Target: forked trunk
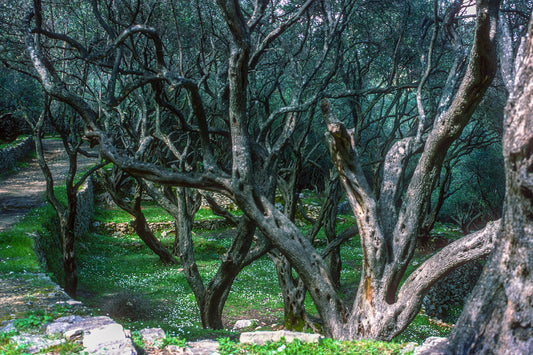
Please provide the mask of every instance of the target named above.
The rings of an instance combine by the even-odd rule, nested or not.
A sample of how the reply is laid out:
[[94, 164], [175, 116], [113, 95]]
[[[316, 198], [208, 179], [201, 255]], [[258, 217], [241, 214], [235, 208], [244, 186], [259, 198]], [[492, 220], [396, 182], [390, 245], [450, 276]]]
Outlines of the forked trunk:
[[531, 104], [533, 97], [533, 23], [530, 23], [527, 40], [517, 58], [517, 73], [505, 111], [503, 148], [506, 173], [506, 194], [502, 222], [502, 227], [499, 231], [494, 251], [485, 267], [482, 275], [464, 308], [463, 312], [447, 342], [428, 350], [425, 354], [533, 354], [533, 248], [533, 138], [533, 124]]
[[284, 304], [284, 325], [287, 330], [302, 331], [307, 327], [307, 316], [304, 302], [306, 291], [304, 285], [299, 278], [295, 279], [293, 276], [293, 269], [287, 259], [277, 250], [273, 250], [268, 253], [275, 266], [277, 273], [279, 285], [282, 292], [282, 296]]
[[244, 267], [264, 254], [266, 250], [260, 248], [254, 252], [250, 251], [252, 244], [255, 231], [255, 225], [246, 218], [243, 218], [238, 225], [237, 234], [229, 250], [222, 256], [221, 264], [217, 272], [213, 278], [206, 286], [202, 305], [200, 310], [202, 315], [202, 321], [205, 327], [213, 329], [223, 329], [222, 316], [223, 309], [235, 278]]
[[149, 248], [157, 255], [158, 255], [161, 261], [166, 264], [176, 264], [177, 260], [173, 256], [162, 244], [154, 235], [150, 229], [143, 213], [137, 214], [136, 219], [132, 221], [132, 225], [135, 231], [140, 238], [145, 244]]

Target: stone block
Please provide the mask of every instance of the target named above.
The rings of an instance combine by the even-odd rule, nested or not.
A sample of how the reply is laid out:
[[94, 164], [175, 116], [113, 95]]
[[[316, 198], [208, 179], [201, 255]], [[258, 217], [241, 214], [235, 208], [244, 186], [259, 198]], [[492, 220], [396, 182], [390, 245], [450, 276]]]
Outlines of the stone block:
[[234, 324], [233, 330], [238, 330], [251, 327], [255, 327], [258, 323], [259, 321], [256, 319], [252, 319], [248, 320], [240, 320], [236, 321], [235, 326]]
[[160, 328], [147, 328], [139, 331], [140, 334], [143, 342], [147, 344], [152, 345], [158, 340], [164, 339], [166, 336], [165, 331]]
[[283, 330], [279, 331], [265, 331], [249, 332], [245, 332], [240, 335], [240, 343], [254, 343], [259, 345], [263, 345], [269, 342], [277, 342], [284, 338], [287, 342], [291, 342], [298, 338], [301, 342], [308, 343], [313, 343], [317, 342], [321, 339], [323, 339], [323, 336], [316, 334], [312, 334]]
[[84, 350], [90, 354], [122, 355], [136, 355], [137, 353], [130, 338], [126, 338], [123, 327], [117, 323], [108, 324], [101, 327], [92, 329], [84, 332], [83, 341]]
[[447, 338], [439, 337], [428, 337], [423, 344], [415, 349], [413, 355], [417, 355], [430, 352], [433, 347], [447, 340]]

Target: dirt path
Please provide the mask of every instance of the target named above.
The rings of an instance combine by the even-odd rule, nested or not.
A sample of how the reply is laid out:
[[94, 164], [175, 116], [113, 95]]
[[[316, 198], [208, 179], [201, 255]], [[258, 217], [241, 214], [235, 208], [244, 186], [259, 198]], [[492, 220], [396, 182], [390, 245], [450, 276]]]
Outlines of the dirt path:
[[[46, 184], [36, 158], [32, 158], [28, 163], [28, 167], [20, 168], [16, 171], [5, 176], [0, 181], [0, 231], [4, 231], [10, 228], [26, 214], [31, 209], [39, 206], [46, 201], [45, 194]], [[45, 155], [53, 175], [56, 184], [61, 184], [68, 170], [67, 156], [61, 140], [45, 140], [43, 143]], [[95, 163], [96, 160], [87, 158], [83, 156], [79, 156], [78, 161], [78, 169], [81, 170]]]
[[[57, 301], [66, 301], [70, 299], [65, 293], [44, 274], [27, 274], [25, 275], [12, 275], [4, 277], [0, 274], [0, 326], [2, 321], [17, 318], [26, 312], [35, 309], [53, 309]], [[36, 158], [27, 160], [28, 165], [4, 176], [0, 181], [0, 231], [4, 231], [10, 228], [26, 214], [31, 209], [39, 206], [46, 202], [45, 193], [46, 184]], [[56, 183], [61, 184], [66, 174], [68, 167], [67, 156], [61, 140], [45, 140], [43, 143], [45, 154]], [[96, 161], [82, 156], [78, 159], [79, 169], [84, 169]]]

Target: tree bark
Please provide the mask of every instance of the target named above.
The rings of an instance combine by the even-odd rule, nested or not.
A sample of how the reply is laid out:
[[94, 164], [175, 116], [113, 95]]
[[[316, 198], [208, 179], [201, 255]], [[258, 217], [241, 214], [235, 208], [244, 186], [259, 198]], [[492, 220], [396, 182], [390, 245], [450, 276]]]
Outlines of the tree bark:
[[285, 257], [277, 250], [272, 250], [269, 255], [275, 266], [284, 304], [284, 325], [287, 330], [302, 331], [307, 327], [307, 313], [305, 307], [305, 296], [307, 291], [300, 278], [293, 278], [293, 270], [286, 257]]
[[[371, 338], [389, 340], [403, 330], [418, 312], [424, 292], [443, 275], [464, 261], [486, 254], [490, 248], [491, 224], [486, 230], [447, 247], [442, 254], [424, 264], [399, 291], [398, 288], [412, 257], [431, 193], [439, 176], [446, 152], [461, 133], [489, 85], [495, 73], [495, 33], [499, 0], [477, 0], [476, 32], [467, 71], [451, 105], [438, 117], [427, 137], [421, 128], [416, 136], [400, 141], [394, 154], [386, 158], [387, 176], [384, 180], [391, 184], [382, 190], [382, 203], [375, 195], [363, 172], [352, 136], [340, 122], [328, 120], [328, 138], [332, 157], [356, 218], [363, 248], [363, 266], [360, 286], [352, 308], [345, 307], [338, 296], [328, 265], [297, 226], [274, 206], [267, 190], [254, 172], [249, 134], [249, 98], [248, 78], [251, 63], [255, 63], [249, 29], [238, 1], [217, 0], [231, 35], [228, 71], [228, 112], [232, 149], [231, 178], [224, 171], [209, 167], [203, 172], [172, 171], [131, 157], [116, 148], [111, 137], [97, 127], [98, 114], [84, 99], [68, 89], [39, 50], [35, 47], [30, 28], [31, 14], [25, 20], [27, 49], [44, 88], [56, 98], [72, 106], [85, 120], [87, 137], [100, 145], [102, 155], [130, 174], [166, 185], [197, 188], [221, 192], [232, 198], [277, 250], [283, 254], [298, 274], [313, 300], [323, 322], [325, 335], [340, 339]], [[164, 67], [161, 42], [153, 30], [134, 25], [118, 37], [122, 41], [136, 31], [144, 31], [156, 45], [157, 65], [156, 71], [159, 80], [168, 82], [173, 88], [183, 87], [185, 79], [171, 75]], [[383, 202], [388, 199], [394, 201], [400, 194], [394, 182], [403, 171], [402, 158], [410, 155], [421, 145], [425, 147], [400, 206]], [[200, 276], [194, 269], [194, 258], [187, 257], [184, 263], [185, 274]], [[192, 249], [190, 244], [180, 247], [180, 253]], [[199, 283], [195, 294], [204, 294]], [[196, 299], [201, 305], [203, 295]], [[462, 258], [456, 258], [460, 251]]]
[[[490, 240], [494, 233], [494, 226], [490, 225], [482, 232], [447, 247], [431, 261], [438, 260], [431, 268], [424, 264], [398, 289], [416, 247], [416, 240], [422, 227], [433, 188], [439, 176], [446, 153], [452, 144], [460, 135], [490, 84], [496, 72], [496, 28], [498, 16], [499, 0], [478, 0], [476, 30], [467, 70], [451, 105], [436, 120], [425, 140], [420, 130], [415, 137], [407, 137], [395, 143], [386, 158], [384, 165], [384, 176], [380, 199], [376, 197], [364, 174], [351, 132], [335, 118], [328, 102], [323, 102], [322, 109], [328, 125], [327, 137], [331, 155], [356, 218], [363, 248], [363, 264], [360, 285], [347, 323], [342, 331], [334, 336], [338, 338], [369, 338], [390, 340], [404, 329], [419, 311], [424, 294], [438, 279], [465, 261], [487, 254], [492, 244]], [[404, 168], [404, 159], [418, 149], [420, 144], [425, 145], [399, 209], [395, 204], [399, 192], [397, 181]]]
[[[77, 152], [67, 147], [65, 138], [63, 140], [69, 159], [69, 167], [65, 182], [67, 193], [67, 202], [66, 206], [57, 199], [54, 189], [54, 179], [45, 158], [42, 141], [42, 132], [49, 103], [48, 97], [45, 103], [45, 109], [36, 123], [33, 127], [37, 159], [46, 181], [46, 193], [47, 199], [54, 209], [58, 218], [60, 226], [60, 236], [62, 251], [62, 261], [64, 273], [64, 289], [67, 294], [73, 298], [76, 298], [77, 294], [78, 276], [75, 249], [75, 237], [74, 229], [77, 210], [77, 186], [73, 182], [77, 168]], [[27, 122], [31, 124], [29, 119], [27, 117]]]
[[130, 206], [126, 201], [119, 196], [117, 189], [121, 188], [113, 184], [108, 176], [104, 172], [100, 171], [99, 174], [106, 190], [112, 198], [115, 204], [135, 218], [131, 223], [135, 231], [139, 237], [160, 259], [164, 264], [176, 264], [177, 261], [169, 250], [158, 240], [150, 229], [141, 208], [142, 194], [142, 189], [139, 185], [137, 187], [133, 205]]
[[[334, 180], [328, 188], [328, 193], [330, 200], [328, 202], [324, 224], [324, 230], [328, 244], [332, 242], [337, 238], [337, 233], [336, 229], [337, 225], [337, 221], [338, 207], [341, 196], [341, 189], [338, 180]], [[340, 246], [332, 249], [326, 258], [326, 262], [329, 268], [333, 284], [338, 290], [340, 287], [342, 263], [340, 252]]]
[[157, 255], [164, 264], [177, 264], [177, 261], [165, 246], [158, 240], [150, 229], [143, 213], [141, 212], [136, 214], [135, 219], [131, 223], [136, 232], [139, 237], [145, 244], [148, 247]]
[[533, 195], [533, 124], [531, 103], [533, 98], [533, 27], [530, 22], [527, 41], [516, 59], [516, 75], [513, 88], [505, 110], [504, 135], [503, 146], [506, 174], [506, 193], [502, 223], [494, 250], [451, 335], [447, 341], [426, 352], [428, 354], [532, 354], [533, 347], [533, 280], [531, 276], [533, 271]]

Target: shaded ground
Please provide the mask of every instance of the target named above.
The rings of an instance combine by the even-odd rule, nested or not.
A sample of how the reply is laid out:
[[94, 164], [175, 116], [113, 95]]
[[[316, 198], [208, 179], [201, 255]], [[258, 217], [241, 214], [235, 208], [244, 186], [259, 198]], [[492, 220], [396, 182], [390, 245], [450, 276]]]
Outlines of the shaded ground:
[[25, 278], [21, 277], [11, 278], [6, 278], [0, 277], [0, 326], [3, 321], [19, 318], [28, 312], [34, 310], [40, 310], [53, 311], [56, 304], [69, 301], [70, 297], [63, 292], [60, 287], [52, 282], [49, 277], [44, 274], [32, 274]]
[[[45, 194], [46, 184], [36, 158], [32, 158], [27, 161], [28, 165], [5, 175], [0, 180], [0, 232], [9, 229], [27, 213], [31, 209], [39, 206], [46, 201]], [[61, 140], [46, 140], [43, 142], [46, 159], [55, 180], [59, 185], [65, 176], [68, 169], [67, 156]], [[80, 155], [78, 158], [78, 169], [81, 170], [95, 163], [95, 159], [90, 159]]]

